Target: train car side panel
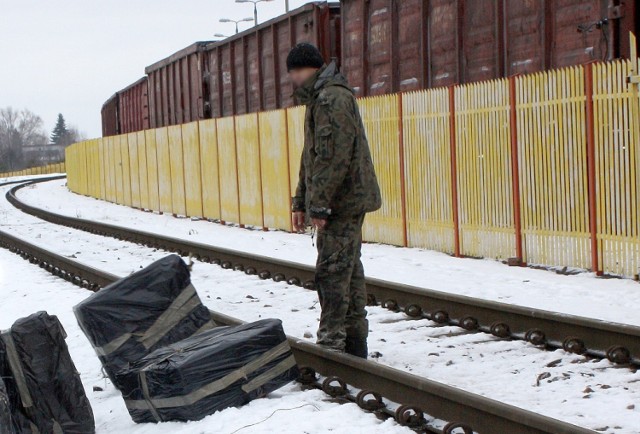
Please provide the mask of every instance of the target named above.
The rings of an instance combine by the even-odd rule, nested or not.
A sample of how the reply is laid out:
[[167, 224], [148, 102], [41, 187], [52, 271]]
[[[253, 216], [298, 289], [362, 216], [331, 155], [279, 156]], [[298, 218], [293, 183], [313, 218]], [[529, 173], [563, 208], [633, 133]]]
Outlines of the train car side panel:
[[103, 137], [106, 137], [116, 135], [120, 133], [119, 129], [120, 130], [118, 118], [118, 94], [116, 93], [104, 103], [101, 110], [102, 128], [102, 133]]
[[505, 43], [506, 57], [506, 65], [509, 75], [529, 73], [544, 69], [545, 65], [545, 10], [544, 6], [545, 0], [534, 0], [525, 2], [505, 2], [505, 18], [507, 23]]
[[524, 1], [478, 0], [341, 0], [342, 18], [342, 68], [358, 96], [376, 95], [494, 79], [520, 73], [526, 73], [628, 56], [628, 31], [638, 29], [637, 2], [618, 0], [531, 0]]

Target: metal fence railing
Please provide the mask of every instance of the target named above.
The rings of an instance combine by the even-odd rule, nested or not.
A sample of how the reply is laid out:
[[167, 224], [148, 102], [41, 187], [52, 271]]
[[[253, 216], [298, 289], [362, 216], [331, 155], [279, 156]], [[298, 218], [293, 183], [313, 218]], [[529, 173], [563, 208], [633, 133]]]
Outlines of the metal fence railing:
[[[432, 249], [456, 255], [519, 260], [524, 263], [576, 267], [629, 276], [637, 276], [640, 265], [640, 114], [638, 92], [626, 80], [632, 72], [631, 62], [619, 60], [465, 85], [360, 99], [359, 103], [384, 197], [383, 209], [368, 216], [363, 235], [367, 241]], [[304, 108], [295, 108], [216, 119], [81, 142], [67, 148], [68, 183], [72, 191], [139, 208], [290, 231], [289, 203], [297, 182], [303, 140]]]

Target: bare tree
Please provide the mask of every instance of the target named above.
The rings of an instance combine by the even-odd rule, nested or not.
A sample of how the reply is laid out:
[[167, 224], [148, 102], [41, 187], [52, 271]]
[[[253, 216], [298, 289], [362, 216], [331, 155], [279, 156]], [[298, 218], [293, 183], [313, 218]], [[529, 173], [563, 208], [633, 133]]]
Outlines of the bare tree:
[[25, 146], [43, 144], [47, 144], [47, 136], [43, 126], [43, 122], [40, 117], [26, 109], [20, 111], [14, 110], [11, 106], [4, 109], [0, 109], [0, 170], [4, 171], [21, 169], [24, 165], [22, 148]]
[[65, 143], [65, 146], [75, 143], [83, 141], [87, 139], [87, 133], [80, 131], [75, 125], [70, 125], [68, 128], [67, 135]]

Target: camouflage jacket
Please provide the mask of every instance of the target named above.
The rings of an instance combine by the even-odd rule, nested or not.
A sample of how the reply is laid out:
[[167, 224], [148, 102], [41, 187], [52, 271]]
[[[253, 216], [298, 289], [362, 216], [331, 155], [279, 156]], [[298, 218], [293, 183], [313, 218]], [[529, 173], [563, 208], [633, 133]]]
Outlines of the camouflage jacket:
[[306, 104], [305, 131], [305, 141], [301, 161], [298, 187], [293, 202], [293, 211], [306, 211], [309, 218], [328, 218], [329, 216], [354, 215], [375, 211], [381, 207], [381, 195], [364, 128], [353, 92], [343, 75], [338, 72], [335, 63], [331, 64], [321, 69], [302, 86], [296, 90], [294, 95], [299, 103]]

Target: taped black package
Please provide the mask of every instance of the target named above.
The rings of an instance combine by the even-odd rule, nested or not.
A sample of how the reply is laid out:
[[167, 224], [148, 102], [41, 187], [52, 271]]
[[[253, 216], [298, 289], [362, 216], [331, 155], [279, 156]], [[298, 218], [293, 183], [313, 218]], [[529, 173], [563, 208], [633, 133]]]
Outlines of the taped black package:
[[93, 346], [108, 376], [117, 388], [121, 389], [115, 375], [118, 371], [128, 368], [130, 363], [137, 361], [155, 350], [214, 327], [209, 310], [203, 305], [190, 280], [190, 271], [184, 261], [177, 255], [169, 255], [136, 272], [105, 287], [74, 307], [75, 314], [81, 328]]
[[216, 328], [180, 342], [158, 350], [136, 363], [129, 369], [118, 374], [119, 381], [123, 386], [123, 396], [130, 415], [135, 422], [187, 421], [200, 419], [222, 409], [241, 406], [256, 398], [261, 397], [296, 379], [299, 374], [295, 359], [283, 330], [281, 320], [268, 319], [236, 326]]
[[16, 321], [10, 329], [2, 332], [0, 336], [0, 374], [3, 378], [9, 400], [13, 428], [16, 433], [39, 433], [92, 434], [96, 432], [93, 412], [78, 373], [69, 353], [65, 340], [66, 334], [57, 317], [42, 311]]
[[12, 425], [12, 421], [11, 412], [7, 390], [2, 377], [0, 377], [0, 434], [14, 434], [15, 432]]

